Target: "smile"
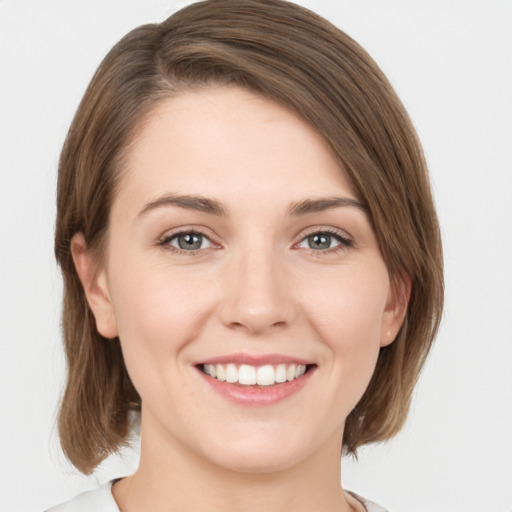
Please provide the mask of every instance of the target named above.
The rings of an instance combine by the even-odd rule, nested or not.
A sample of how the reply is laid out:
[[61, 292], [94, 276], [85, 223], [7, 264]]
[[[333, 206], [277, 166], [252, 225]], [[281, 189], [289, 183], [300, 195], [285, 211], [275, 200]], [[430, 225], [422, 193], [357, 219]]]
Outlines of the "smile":
[[255, 366], [247, 364], [237, 365], [231, 363], [229, 364], [203, 364], [200, 369], [206, 374], [219, 381], [244, 386], [271, 386], [293, 381], [299, 378], [305, 374], [307, 369], [307, 365], [301, 364], [287, 364]]
[[207, 360], [194, 365], [206, 384], [221, 397], [242, 406], [262, 406], [276, 404], [300, 392], [308, 383], [317, 368], [316, 364], [306, 360], [280, 355], [251, 356], [244, 354], [233, 354]]

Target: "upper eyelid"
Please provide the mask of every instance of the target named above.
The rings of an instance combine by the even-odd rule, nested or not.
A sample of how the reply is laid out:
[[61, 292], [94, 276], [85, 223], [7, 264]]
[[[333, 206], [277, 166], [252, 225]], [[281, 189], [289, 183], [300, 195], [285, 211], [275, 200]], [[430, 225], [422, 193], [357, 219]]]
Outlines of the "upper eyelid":
[[297, 237], [299, 242], [305, 238], [313, 234], [320, 233], [326, 233], [337, 236], [345, 240], [349, 241], [353, 241], [353, 237], [345, 230], [331, 226], [313, 226], [302, 231]]
[[201, 226], [190, 225], [192, 226], [181, 227], [165, 231], [158, 239], [160, 242], [171, 239], [177, 236], [192, 233], [197, 234], [203, 236], [209, 240], [213, 243], [219, 243], [214, 240], [217, 238], [215, 234], [212, 234], [211, 230]]

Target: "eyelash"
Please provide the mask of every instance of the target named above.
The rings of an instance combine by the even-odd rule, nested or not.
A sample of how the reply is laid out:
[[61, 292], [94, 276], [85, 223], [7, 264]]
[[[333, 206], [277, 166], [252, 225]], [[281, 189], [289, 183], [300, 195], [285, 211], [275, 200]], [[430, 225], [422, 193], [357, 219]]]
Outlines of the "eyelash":
[[[303, 236], [298, 243], [294, 244], [295, 247], [307, 240], [310, 237], [314, 235], [326, 235], [334, 238], [340, 243], [333, 248], [329, 248], [322, 250], [306, 249], [311, 253], [317, 256], [336, 253], [340, 251], [345, 250], [354, 246], [353, 241], [344, 233], [333, 228], [317, 229], [311, 231]], [[205, 249], [185, 250], [169, 245], [171, 241], [181, 236], [190, 235], [195, 235], [206, 239], [212, 246], [219, 245], [212, 240], [210, 236], [199, 230], [193, 229], [188, 229], [173, 233], [162, 238], [158, 243], [158, 245], [179, 255], [195, 255]]]
[[209, 241], [212, 246], [216, 246], [220, 245], [212, 241], [211, 237], [199, 230], [195, 229], [187, 229], [178, 231], [171, 234], [163, 237], [158, 243], [158, 245], [179, 255], [194, 255], [200, 252], [205, 249], [190, 250], [186, 250], [180, 249], [169, 244], [171, 241], [181, 236], [190, 235], [195, 235], [203, 238]]
[[354, 246], [352, 239], [345, 233], [339, 230], [332, 228], [328, 228], [324, 229], [315, 229], [304, 235], [299, 242], [295, 246], [299, 245], [305, 241], [310, 237], [314, 235], [326, 235], [335, 238], [339, 243], [337, 246], [323, 250], [308, 249], [310, 253], [316, 256], [320, 257], [327, 254], [334, 254], [352, 247]]

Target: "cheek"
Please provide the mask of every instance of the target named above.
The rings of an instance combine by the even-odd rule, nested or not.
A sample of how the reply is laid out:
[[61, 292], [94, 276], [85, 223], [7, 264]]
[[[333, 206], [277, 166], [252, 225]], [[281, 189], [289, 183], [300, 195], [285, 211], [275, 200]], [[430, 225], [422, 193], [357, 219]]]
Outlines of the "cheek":
[[198, 293], [193, 284], [162, 270], [154, 267], [146, 270], [141, 266], [133, 266], [131, 271], [126, 273], [118, 271], [113, 273], [112, 282], [115, 293], [113, 297], [114, 308], [124, 360], [131, 379], [148, 410], [157, 411], [164, 406], [171, 415], [175, 414], [175, 407], [191, 407], [191, 403], [176, 403], [176, 396], [192, 396], [192, 390], [187, 388], [188, 382], [183, 373], [183, 360], [187, 344], [196, 337], [201, 324], [205, 308], [204, 297], [198, 299]]
[[339, 281], [339, 285], [332, 285], [321, 291], [318, 287], [310, 288], [307, 297], [305, 308], [311, 324], [326, 347], [326, 365], [332, 365], [332, 375], [340, 381], [333, 387], [345, 389], [346, 396], [351, 396], [351, 407], [355, 406], [364, 392], [373, 373], [380, 349], [381, 328], [388, 294], [389, 281], [385, 270], [369, 271], [367, 266], [366, 271], [355, 271], [336, 276], [326, 282], [335, 283]]
[[128, 336], [139, 339], [143, 343], [158, 343], [158, 340], [165, 340], [167, 345], [171, 339], [186, 337], [188, 329], [196, 324], [201, 310], [208, 301], [208, 296], [203, 290], [199, 293], [201, 277], [198, 273], [194, 276], [177, 268], [171, 267], [161, 262], [153, 263], [142, 253], [131, 258], [111, 257], [116, 263], [116, 268], [110, 270], [110, 281], [114, 310], [121, 337]]
[[382, 322], [387, 300], [389, 285], [387, 273], [366, 271], [360, 271], [345, 272], [345, 275], [337, 275], [323, 281], [329, 286], [310, 286], [304, 295], [306, 299], [304, 307], [309, 311], [310, 318], [315, 319], [313, 323], [331, 342], [342, 345], [348, 348], [354, 345], [361, 346], [361, 344], [379, 345]]
[[181, 356], [183, 347], [196, 337], [212, 299], [206, 293], [198, 293], [200, 276], [192, 280], [184, 278], [184, 272], [161, 265], [149, 265], [141, 258], [123, 262], [119, 256], [116, 260], [116, 268], [110, 272], [111, 278], [112, 300], [124, 357], [130, 374], [137, 387], [153, 382], [157, 382], [170, 371], [169, 365], [174, 364]]

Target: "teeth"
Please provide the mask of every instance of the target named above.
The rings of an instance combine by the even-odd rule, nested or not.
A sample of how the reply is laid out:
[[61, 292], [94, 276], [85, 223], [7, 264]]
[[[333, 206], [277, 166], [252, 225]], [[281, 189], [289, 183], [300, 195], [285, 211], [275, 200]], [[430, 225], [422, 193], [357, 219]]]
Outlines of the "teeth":
[[236, 383], [245, 386], [252, 386], [256, 385], [263, 386], [270, 386], [279, 383], [283, 383], [287, 381], [292, 381], [302, 376], [306, 371], [306, 365], [284, 364], [280, 364], [276, 366], [267, 365], [256, 367], [251, 365], [243, 364], [238, 367], [234, 364], [229, 364], [225, 365], [221, 364], [214, 365], [206, 363], [203, 367], [203, 372], [220, 381], [225, 381], [229, 383]]
[[234, 383], [238, 382], [238, 371], [235, 365], [233, 364], [228, 364], [226, 368], [225, 373], [226, 382], [230, 383]]
[[224, 366], [220, 365], [216, 365], [216, 378], [221, 381], [226, 381], [225, 372]]
[[286, 366], [285, 364], [281, 364], [277, 366], [275, 373], [275, 382], [280, 383], [286, 382], [287, 378], [287, 371]]
[[256, 371], [255, 367], [247, 365], [241, 365], [239, 369], [238, 376], [238, 380], [239, 384], [244, 385], [256, 385]]
[[275, 384], [275, 372], [273, 366], [269, 365], [258, 367], [257, 372], [257, 384], [261, 386], [267, 386]]
[[287, 369], [287, 380], [290, 381], [294, 380], [296, 376], [296, 365], [290, 365]]

